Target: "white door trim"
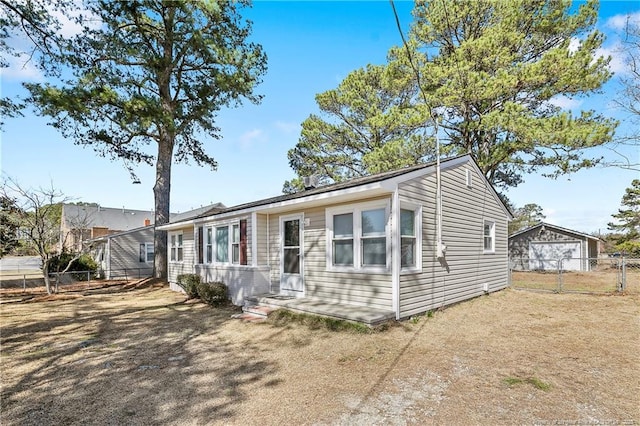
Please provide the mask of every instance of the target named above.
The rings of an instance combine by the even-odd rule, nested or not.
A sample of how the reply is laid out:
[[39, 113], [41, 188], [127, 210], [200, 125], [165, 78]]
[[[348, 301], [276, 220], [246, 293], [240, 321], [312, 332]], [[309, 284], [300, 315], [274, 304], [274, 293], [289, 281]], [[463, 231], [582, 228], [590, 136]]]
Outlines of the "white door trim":
[[[304, 297], [305, 293], [304, 276], [304, 213], [298, 213], [279, 217], [279, 237], [280, 245], [279, 249], [280, 263], [280, 294], [285, 295], [299, 297]], [[284, 235], [284, 221], [299, 220], [299, 274], [285, 274], [284, 269], [284, 250], [285, 246]], [[300, 280], [294, 285], [299, 286], [299, 290], [294, 289], [287, 285], [283, 286], [288, 280]]]

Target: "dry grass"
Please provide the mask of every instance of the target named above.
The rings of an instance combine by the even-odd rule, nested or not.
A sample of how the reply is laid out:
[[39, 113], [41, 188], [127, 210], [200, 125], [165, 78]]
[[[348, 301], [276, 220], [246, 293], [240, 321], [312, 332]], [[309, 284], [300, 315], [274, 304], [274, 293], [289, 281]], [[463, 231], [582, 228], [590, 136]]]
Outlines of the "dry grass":
[[508, 290], [462, 303], [373, 334], [335, 332], [291, 322], [246, 323], [231, 319], [232, 309], [215, 309], [200, 303], [186, 303], [183, 296], [154, 286], [130, 291], [114, 288], [64, 295], [73, 298], [36, 303], [10, 303], [1, 305], [2, 407], [0, 421], [2, 425], [51, 424], [361, 424], [637, 424], [640, 420], [640, 295], [616, 296], [538, 293]]

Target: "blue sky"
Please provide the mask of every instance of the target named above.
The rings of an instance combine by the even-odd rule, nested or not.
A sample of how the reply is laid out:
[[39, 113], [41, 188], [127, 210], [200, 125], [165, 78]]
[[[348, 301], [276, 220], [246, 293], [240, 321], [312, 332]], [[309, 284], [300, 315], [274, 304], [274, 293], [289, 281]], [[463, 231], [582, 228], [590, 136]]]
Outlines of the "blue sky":
[[[174, 165], [172, 174], [171, 211], [180, 212], [218, 201], [229, 206], [280, 194], [283, 182], [293, 176], [285, 154], [297, 143], [301, 122], [310, 114], [318, 111], [314, 99], [317, 93], [334, 88], [350, 71], [367, 65], [384, 63], [388, 49], [401, 43], [389, 2], [258, 2], [244, 15], [253, 21], [253, 39], [262, 44], [268, 56], [268, 72], [256, 92], [265, 96], [261, 105], [246, 104], [236, 109], [220, 111], [217, 120], [223, 136], [222, 140], [205, 140], [206, 151], [218, 161], [219, 167], [216, 172], [193, 165]], [[122, 163], [97, 156], [92, 149], [74, 145], [72, 141], [63, 139], [44, 119], [27, 112], [25, 117], [6, 120], [1, 139], [1, 172], [15, 178], [24, 185], [36, 187], [51, 184], [78, 201], [99, 202], [102, 206], [153, 209], [154, 169], [146, 165], [134, 168], [142, 183], [134, 185]], [[508, 192], [508, 196], [518, 206], [533, 202], [543, 206], [548, 222], [585, 232], [605, 231], [612, 213], [616, 212], [625, 189], [640, 172], [618, 168], [598, 168], [583, 171], [554, 180], [535, 175], [526, 175], [524, 183]], [[609, 36], [603, 48], [614, 56], [612, 68], [619, 73], [623, 72], [616, 49], [617, 38], [614, 17], [626, 14], [640, 15], [640, 3], [603, 1], [601, 5], [598, 27]], [[617, 76], [606, 85], [604, 93], [580, 100], [558, 99], [562, 105], [574, 110], [591, 109], [622, 121], [620, 134], [630, 130], [629, 117], [612, 105], [618, 90]], [[20, 82], [26, 80], [39, 81], [38, 73], [28, 67], [15, 66], [3, 72], [1, 86], [2, 96], [16, 96], [23, 93]], [[411, 23], [412, 2], [395, 2], [405, 32]], [[638, 147], [627, 147], [622, 150], [636, 163], [640, 162]], [[616, 162], [621, 158], [609, 150], [600, 148], [596, 153]]]

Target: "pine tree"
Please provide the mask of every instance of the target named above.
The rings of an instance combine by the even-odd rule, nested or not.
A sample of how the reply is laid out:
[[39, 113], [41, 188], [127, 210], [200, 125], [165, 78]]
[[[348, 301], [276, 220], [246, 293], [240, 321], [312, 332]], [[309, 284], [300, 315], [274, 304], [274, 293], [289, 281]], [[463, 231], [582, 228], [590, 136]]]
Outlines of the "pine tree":
[[616, 249], [635, 256], [640, 255], [640, 179], [634, 179], [630, 187], [626, 189], [622, 198], [621, 207], [618, 211], [619, 212], [611, 215], [616, 220], [608, 224], [609, 229], [619, 234], [615, 239]]
[[[154, 188], [155, 209], [155, 225], [161, 225], [169, 222], [171, 167], [174, 162], [191, 162], [216, 169], [218, 163], [205, 151], [203, 135], [216, 139], [222, 137], [216, 123], [216, 114], [222, 107], [239, 105], [245, 99], [257, 104], [262, 98], [252, 92], [266, 70], [266, 57], [260, 45], [249, 41], [251, 25], [240, 16], [240, 11], [249, 5], [249, 0], [185, 1], [141, 0], [131, 1], [95, 0], [86, 4], [93, 19], [102, 25], [88, 27], [65, 45], [66, 54], [58, 58], [61, 64], [69, 69], [60, 85], [42, 84], [27, 84], [31, 94], [30, 101], [38, 107], [40, 114], [52, 117], [51, 125], [77, 144], [92, 147], [101, 155], [120, 160], [126, 164], [139, 163], [155, 165], [156, 177]], [[167, 240], [165, 231], [156, 231], [154, 273], [155, 277], [165, 277], [167, 272]]]

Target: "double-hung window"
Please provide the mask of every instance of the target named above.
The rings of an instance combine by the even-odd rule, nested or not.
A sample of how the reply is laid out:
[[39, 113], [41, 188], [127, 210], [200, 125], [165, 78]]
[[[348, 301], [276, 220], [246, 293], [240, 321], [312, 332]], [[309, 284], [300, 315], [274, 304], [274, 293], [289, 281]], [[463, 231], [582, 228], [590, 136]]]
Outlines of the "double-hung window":
[[337, 214], [333, 216], [333, 265], [340, 266], [354, 266], [354, 243], [353, 220], [353, 213]]
[[230, 227], [226, 226], [215, 227], [216, 258], [216, 263], [228, 263], [229, 259], [229, 228]]
[[326, 213], [326, 218], [328, 226], [328, 244], [327, 263], [329, 268], [357, 270], [369, 268], [381, 268], [386, 269], [388, 265], [388, 220], [389, 212], [388, 203], [373, 202], [365, 204], [328, 209]]
[[232, 252], [232, 264], [239, 264], [240, 258], [240, 224], [232, 224], [232, 238], [231, 242]]
[[415, 211], [406, 209], [400, 209], [400, 234], [401, 242], [400, 246], [401, 250], [401, 268], [412, 268], [416, 267], [417, 238], [416, 237], [416, 216]]
[[204, 259], [207, 264], [238, 264], [247, 265], [246, 231], [247, 227], [246, 220], [241, 220], [234, 223], [228, 223], [205, 227], [204, 231], [205, 237], [205, 242], [204, 247], [205, 251], [205, 255]]
[[387, 255], [386, 252], [386, 212], [384, 207], [379, 209], [361, 211], [361, 247], [362, 251], [361, 262], [363, 266], [370, 266], [374, 265], [381, 266], [386, 266]]
[[139, 250], [139, 262], [144, 263], [146, 263], [153, 262], [154, 258], [154, 247], [153, 243], [140, 243]]
[[483, 225], [483, 247], [485, 253], [493, 253], [495, 250], [495, 222], [485, 220]]
[[213, 229], [209, 227], [210, 228], [206, 228], [206, 242], [205, 246], [206, 258], [206, 263], [212, 263], [213, 259]]
[[183, 261], [183, 233], [177, 234], [171, 234], [170, 239], [170, 260], [179, 262]]

